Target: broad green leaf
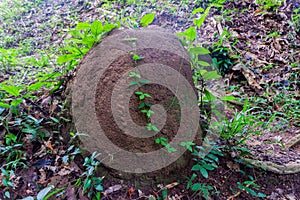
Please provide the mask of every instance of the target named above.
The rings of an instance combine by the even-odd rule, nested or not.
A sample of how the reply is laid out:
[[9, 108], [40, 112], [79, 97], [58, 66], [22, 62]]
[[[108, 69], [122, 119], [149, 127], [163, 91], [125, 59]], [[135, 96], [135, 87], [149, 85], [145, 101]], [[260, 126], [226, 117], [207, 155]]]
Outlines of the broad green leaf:
[[11, 105], [16, 107], [17, 106], [21, 103], [22, 103], [22, 99], [15, 99], [17, 100], [13, 100], [11, 103]]
[[96, 20], [92, 23], [91, 28], [91, 30], [92, 34], [96, 36], [100, 34], [103, 30], [103, 27], [101, 22], [97, 20]]
[[208, 178], [208, 173], [206, 169], [201, 167], [200, 169], [200, 173], [204, 176], [202, 177]]
[[202, 187], [201, 186], [199, 183], [195, 183], [192, 187], [192, 191], [197, 191], [201, 190]]
[[257, 197], [261, 198], [265, 198], [267, 196], [264, 194], [259, 192], [258, 194], [257, 192]]
[[91, 179], [87, 179], [84, 183], [84, 190], [86, 190], [90, 188], [92, 183]]
[[140, 22], [140, 25], [144, 27], [150, 25], [148, 24], [152, 23], [155, 17], [155, 14], [153, 13], [149, 13], [151, 14], [147, 14], [143, 16]]
[[238, 100], [233, 96], [224, 96], [220, 98], [221, 100], [226, 101], [231, 101]]
[[2, 86], [1, 90], [2, 89], [8, 93], [16, 97], [20, 95], [20, 89], [17, 87], [16, 86], [2, 85]]
[[199, 19], [195, 19], [194, 22], [194, 23], [199, 29], [201, 27], [206, 18], [209, 13], [211, 7], [207, 7], [206, 9]]
[[75, 58], [77, 57], [73, 54], [65, 54], [60, 56], [57, 58], [57, 63], [62, 64], [70, 61], [74, 59]]
[[93, 46], [96, 41], [95, 36], [91, 35], [88, 36], [83, 38], [82, 41], [83, 44], [87, 44], [90, 48]]
[[200, 7], [192, 11], [193, 16], [194, 15], [199, 12], [203, 12], [204, 10], [204, 9]]
[[137, 81], [133, 81], [129, 83], [129, 86], [132, 86], [138, 84], [138, 82]]
[[76, 27], [76, 30], [86, 30], [90, 28], [92, 26], [88, 23], [84, 22], [79, 22]]
[[104, 31], [108, 32], [117, 27], [115, 24], [105, 24], [103, 28]]
[[152, 127], [153, 131], [158, 132], [159, 132], [159, 130], [156, 126], [152, 125]]
[[5, 191], [4, 195], [6, 195], [4, 196], [10, 199], [11, 195], [10, 197], [10, 192], [9, 191]]
[[214, 170], [214, 167], [212, 165], [208, 164], [202, 164], [203, 167], [208, 170]]
[[161, 141], [160, 138], [156, 138], [155, 141], [156, 144], [160, 144]]
[[0, 107], [9, 109], [10, 107], [10, 105], [5, 103], [1, 103], [0, 101]]
[[197, 171], [201, 169], [202, 167], [198, 164], [197, 164], [192, 167], [192, 171]]
[[189, 51], [190, 53], [198, 55], [203, 55], [208, 54], [211, 52], [209, 50], [203, 47], [197, 47], [193, 48], [190, 48]]
[[139, 80], [140, 83], [145, 84], [150, 83], [150, 81], [145, 79], [141, 79], [143, 80]]
[[207, 62], [203, 61], [198, 61], [198, 64], [205, 67], [209, 67], [211, 65]]
[[45, 85], [47, 84], [44, 82], [37, 82], [35, 83], [30, 85], [27, 89], [29, 91], [37, 91], [38, 90]]
[[99, 184], [100, 185], [96, 185], [95, 188], [97, 191], [103, 191], [103, 186]]
[[197, 35], [197, 33], [195, 27], [191, 27], [193, 26], [189, 27], [185, 32], [185, 35], [188, 40], [191, 41], [195, 40], [195, 39]]
[[210, 71], [208, 72], [207, 72], [203, 74], [202, 75], [202, 76], [204, 79], [205, 80], [217, 79], [221, 77], [217, 72], [218, 71]]

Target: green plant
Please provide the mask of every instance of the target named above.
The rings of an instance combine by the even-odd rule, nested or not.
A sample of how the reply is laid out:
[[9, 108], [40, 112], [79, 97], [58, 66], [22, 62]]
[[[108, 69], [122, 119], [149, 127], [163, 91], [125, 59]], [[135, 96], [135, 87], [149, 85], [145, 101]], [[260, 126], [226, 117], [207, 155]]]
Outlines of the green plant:
[[82, 152], [79, 148], [75, 148], [75, 145], [71, 145], [70, 148], [69, 146], [66, 152], [66, 156], [65, 154], [62, 158], [62, 161], [66, 164], [70, 161], [74, 160], [74, 159], [76, 155], [81, 153]]
[[[263, 198], [267, 197], [266, 196], [266, 195], [260, 192], [256, 192], [255, 190], [259, 190], [260, 186], [255, 183], [256, 182], [252, 176], [248, 176], [250, 180], [242, 182], [241, 184], [241, 182], [237, 182], [238, 188], [239, 189], [243, 191], [248, 193], [254, 197]], [[241, 193], [239, 192], [234, 195], [235, 196], [237, 196]]]
[[293, 10], [292, 19], [292, 26], [294, 26], [295, 30], [295, 32], [299, 33], [300, 31], [300, 17], [299, 12], [300, 14], [300, 8], [296, 8], [298, 9]]
[[194, 155], [193, 161], [194, 160], [195, 161], [195, 165], [192, 167], [192, 171], [198, 171], [203, 177], [208, 178], [208, 171], [211, 171], [217, 168], [218, 168], [218, 164], [219, 160], [218, 156], [223, 156], [223, 155], [220, 150], [220, 147], [206, 140], [205, 139], [205, 143], [211, 145], [211, 149], [207, 149], [203, 146], [196, 146], [194, 147], [192, 155]]
[[77, 181], [75, 185], [76, 186], [78, 186], [82, 184], [83, 190], [82, 189], [83, 195], [87, 193], [88, 197], [92, 199], [93, 200], [100, 200], [101, 194], [103, 190], [102, 181], [105, 177], [97, 177], [95, 174], [100, 164], [100, 162], [95, 159], [100, 155], [95, 152], [90, 156], [92, 157], [85, 157], [83, 166], [85, 167], [85, 170]]
[[262, 130], [258, 128], [264, 125], [268, 125], [274, 118], [274, 116], [270, 118], [269, 122], [267, 123], [263, 121], [260, 120], [261, 116], [256, 116], [251, 113], [254, 109], [259, 109], [259, 107], [252, 107], [252, 105], [246, 100], [243, 107], [243, 110], [239, 112], [236, 112], [234, 118], [231, 120], [226, 120], [221, 132], [220, 136], [228, 140], [230, 140], [234, 139], [234, 141], [238, 144], [243, 144], [247, 139], [253, 135], [260, 135]]
[[160, 144], [166, 148], [169, 153], [175, 152], [177, 151], [176, 148], [171, 147], [167, 140], [167, 138], [161, 137], [160, 138], [156, 138], [155, 142], [156, 144]]
[[210, 199], [210, 192], [208, 191], [213, 190], [213, 187], [209, 185], [197, 183], [196, 183], [192, 186], [191, 190], [192, 188], [192, 191], [198, 193], [199, 196], [203, 196], [206, 199]]
[[197, 177], [197, 174], [193, 173], [191, 177], [192, 178], [186, 177], [188, 180], [188, 182], [186, 188], [187, 190], [190, 189], [194, 192], [195, 192], [196, 194], [197, 192], [200, 197], [202, 196], [206, 199], [210, 199], [210, 190], [213, 190], [213, 187], [205, 184], [204, 183], [200, 184], [202, 183], [197, 183], [193, 184], [193, 183]]
[[260, 5], [260, 7], [261, 7], [266, 10], [270, 9], [274, 9], [280, 6], [281, 6], [281, 5], [283, 1], [284, 0], [256, 0], [256, 3]]
[[46, 200], [53, 196], [54, 195], [64, 190], [64, 188], [59, 188], [55, 190], [52, 192], [50, 192], [50, 191], [55, 188], [53, 187], [55, 186], [51, 185], [47, 187], [38, 192], [37, 196], [35, 197], [37, 198], [30, 196], [26, 197], [20, 200]]
[[100, 41], [105, 35], [113, 29], [118, 27], [118, 25], [106, 22], [103, 26], [103, 23], [97, 20], [96, 19], [93, 23], [83, 22], [78, 23], [75, 29], [70, 31], [72, 38], [65, 41], [66, 45], [66, 46], [62, 48], [62, 52], [65, 52], [60, 56], [58, 57], [57, 61], [60, 65], [61, 64], [67, 63], [67, 70], [72, 70], [78, 63], [81, 58], [91, 49], [93, 45]]
[[11, 180], [12, 177], [15, 176], [14, 172], [12, 170], [10, 171], [7, 170], [2, 167], [1, 168], [0, 167], [1, 171], [1, 172], [3, 175], [1, 180], [3, 185], [4, 186], [6, 191], [4, 193], [5, 198], [11, 199], [9, 198], [11, 198], [9, 190], [9, 188], [13, 188], [14, 190], [15, 186]]
[[151, 22], [152, 24], [153, 19], [154, 21], [155, 14], [153, 13], [149, 13], [151, 14], [147, 14], [143, 16], [140, 22], [141, 26], [146, 27], [144, 26], [148, 26]]

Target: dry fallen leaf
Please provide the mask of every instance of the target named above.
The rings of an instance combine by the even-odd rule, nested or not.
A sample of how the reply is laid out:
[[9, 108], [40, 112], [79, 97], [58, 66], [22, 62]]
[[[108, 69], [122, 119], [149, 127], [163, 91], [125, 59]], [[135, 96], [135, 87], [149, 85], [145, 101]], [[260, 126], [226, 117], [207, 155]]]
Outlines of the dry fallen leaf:
[[236, 65], [232, 68], [232, 70], [237, 71], [241, 71], [241, 72], [247, 80], [249, 85], [253, 87], [254, 88], [261, 90], [264, 89], [256, 82], [255, 77], [256, 79], [254, 72], [253, 72], [244, 65], [240, 63]]
[[107, 195], [119, 190], [123, 187], [122, 186], [118, 184], [119, 185], [115, 185], [110, 187], [103, 192], [104, 195]]
[[174, 183], [169, 184], [165, 186], [165, 189], [170, 189], [178, 185], [179, 183], [178, 182], [174, 182]]

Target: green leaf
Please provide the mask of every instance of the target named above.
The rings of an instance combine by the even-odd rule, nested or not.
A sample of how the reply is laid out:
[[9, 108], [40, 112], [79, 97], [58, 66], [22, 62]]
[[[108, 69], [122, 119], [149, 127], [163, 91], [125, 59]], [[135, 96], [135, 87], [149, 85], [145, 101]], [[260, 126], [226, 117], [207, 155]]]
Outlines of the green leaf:
[[203, 47], [197, 47], [193, 48], [190, 48], [188, 51], [193, 54], [200, 55], [210, 54], [209, 53], [211, 52], [209, 50]]
[[150, 81], [145, 79], [141, 79], [143, 80], [139, 80], [140, 83], [145, 84], [150, 83]]
[[117, 27], [115, 24], [105, 24], [103, 28], [104, 31], [107, 32], [108, 32]]
[[209, 13], [210, 9], [210, 7], [207, 7], [205, 11], [201, 16], [199, 19], [195, 19], [194, 22], [194, 23], [199, 29], [201, 27], [204, 22], [206, 18]]
[[195, 27], [192, 27], [192, 26], [188, 28], [185, 32], [185, 34], [186, 38], [190, 41], [192, 41], [196, 38], [197, 34]]
[[57, 62], [58, 64], [62, 64], [70, 61], [74, 59], [75, 57], [76, 59], [76, 55], [72, 54], [66, 54], [62, 55], [57, 58]]
[[138, 82], [137, 81], [133, 81], [129, 83], [129, 86], [132, 86], [138, 84]]
[[261, 198], [265, 198], [267, 196], [264, 194], [259, 192], [258, 194], [257, 192], [257, 197]]
[[5, 103], [1, 103], [0, 101], [0, 107], [9, 109], [10, 107], [10, 105]]
[[245, 191], [246, 191], [252, 195], [255, 196], [257, 196], [256, 192], [253, 190], [247, 187], [244, 187]]
[[102, 34], [103, 28], [102, 23], [100, 21], [96, 20], [92, 23], [91, 27], [91, 31], [93, 35], [98, 36], [101, 32]]
[[200, 183], [195, 183], [192, 187], [192, 191], [198, 191], [202, 189], [200, 188], [202, 188]]
[[198, 61], [198, 64], [202, 66], [207, 67], [211, 65], [207, 62], [203, 61]]
[[29, 91], [37, 91], [38, 90], [45, 85], [47, 84], [44, 82], [37, 82], [35, 83], [30, 85], [27, 89]]
[[103, 187], [100, 183], [99, 185], [96, 185], [95, 188], [97, 191], [103, 191]]
[[197, 164], [192, 167], [192, 171], [197, 171], [201, 169], [202, 167], [198, 164]]
[[204, 9], [200, 7], [192, 11], [193, 16], [194, 15], [198, 13], [199, 12], [204, 12]]
[[79, 22], [76, 27], [76, 30], [86, 30], [90, 28], [92, 26], [88, 23], [84, 22]]
[[152, 98], [150, 97], [152, 96], [147, 93], [145, 93], [144, 96], [150, 98]]
[[140, 109], [145, 107], [145, 103], [141, 103], [138, 108]]
[[217, 71], [211, 71], [207, 72], [203, 74], [202, 75], [202, 76], [204, 79], [205, 80], [217, 79], [221, 77], [222, 76], [218, 75]]
[[88, 179], [84, 181], [84, 190], [86, 190], [90, 188], [92, 183], [91, 179]]
[[158, 132], [159, 132], [159, 130], [156, 126], [152, 125], [152, 127], [153, 131]]
[[208, 173], [206, 169], [201, 167], [200, 169], [200, 173], [204, 176], [202, 177], [208, 178]]
[[238, 100], [233, 96], [224, 96], [220, 98], [221, 100], [226, 101], [231, 101]]
[[37, 200], [43, 200], [47, 195], [54, 187], [55, 186], [51, 185], [47, 187], [40, 191], [37, 195]]
[[140, 25], [144, 27], [150, 25], [148, 24], [152, 23], [155, 17], [155, 14], [153, 13], [149, 13], [151, 14], [147, 14], [143, 16], [140, 22]]
[[215, 169], [212, 165], [208, 164], [204, 164], [202, 165], [205, 169], [210, 170], [210, 171]]
[[59, 120], [53, 117], [50, 117], [50, 119], [52, 119], [55, 123], [59, 123]]
[[10, 197], [10, 192], [9, 191], [5, 191], [5, 195], [4, 193], [5, 197], [6, 197], [10, 199], [11, 195]]
[[22, 103], [22, 99], [15, 99], [17, 100], [13, 100], [11, 103], [11, 105], [16, 107], [17, 106], [21, 103]]
[[2, 86], [1, 90], [2, 89], [8, 93], [16, 97], [20, 95], [20, 89], [17, 87], [16, 86], [2, 85]]

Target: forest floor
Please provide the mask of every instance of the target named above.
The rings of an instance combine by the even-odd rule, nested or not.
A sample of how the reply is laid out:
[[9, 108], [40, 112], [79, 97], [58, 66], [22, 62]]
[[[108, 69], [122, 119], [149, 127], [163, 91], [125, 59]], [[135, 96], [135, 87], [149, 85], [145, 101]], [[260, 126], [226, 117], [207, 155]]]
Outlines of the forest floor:
[[[103, 188], [101, 199], [167, 199], [202, 199], [206, 190], [211, 199], [258, 199], [257, 193], [268, 199], [300, 199], [300, 72], [300, 22], [299, 13], [300, 1], [288, 0], [275, 7], [266, 8], [247, 0], [224, 2], [224, 9], [212, 8], [204, 23], [198, 31], [198, 43], [211, 50], [215, 66], [222, 75], [226, 93], [235, 97], [236, 101], [228, 104], [228, 123], [238, 123], [252, 133], [242, 144], [237, 141], [244, 139], [244, 134], [233, 137], [223, 138], [218, 145], [224, 149], [223, 156], [219, 157], [218, 168], [210, 171], [208, 178], [200, 177], [194, 180], [212, 188], [196, 191], [192, 191], [185, 188], [189, 181], [184, 176], [174, 184], [162, 185], [145, 190], [135, 187], [134, 180], [128, 181], [112, 179], [104, 172], [97, 172], [98, 176], [106, 175], [102, 182]], [[30, 0], [22, 1], [16, 0], [6, 1], [0, 3], [0, 103], [0, 162], [1, 166], [0, 183], [0, 199], [19, 199], [31, 196], [35, 197], [45, 187], [53, 184], [55, 193], [50, 199], [92, 199], [82, 194], [84, 186], [77, 181], [88, 168], [84, 164], [84, 157], [80, 153], [75, 139], [76, 133], [70, 133], [71, 118], [67, 98], [68, 83], [76, 75], [76, 69], [71, 69], [57, 62], [57, 57], [62, 54], [67, 40], [71, 38], [70, 29], [74, 30], [78, 22], [95, 21], [121, 22], [123, 28], [137, 28], [141, 16], [154, 12], [155, 18], [152, 24], [168, 29], [174, 33], [184, 31], [193, 24], [192, 11], [199, 7], [205, 8], [210, 4], [199, 1], [164, 1], [123, 4], [115, 1], [109, 3], [96, 1], [62, 0]], [[240, 121], [236, 116], [244, 111], [246, 99], [251, 109], [245, 118]], [[18, 86], [15, 88], [4, 88], [4, 84]], [[185, 176], [192, 177], [194, 172], [190, 170]], [[18, 101], [17, 107], [12, 105]], [[9, 101], [10, 107], [5, 106]]]

